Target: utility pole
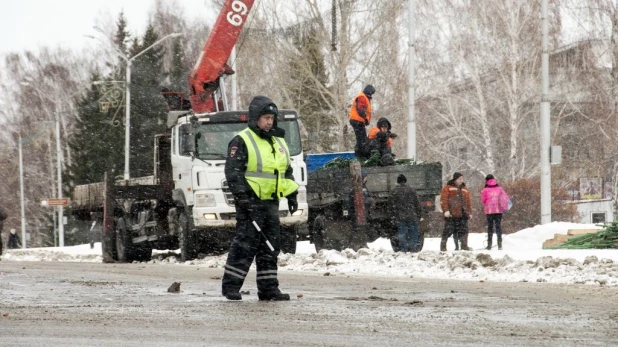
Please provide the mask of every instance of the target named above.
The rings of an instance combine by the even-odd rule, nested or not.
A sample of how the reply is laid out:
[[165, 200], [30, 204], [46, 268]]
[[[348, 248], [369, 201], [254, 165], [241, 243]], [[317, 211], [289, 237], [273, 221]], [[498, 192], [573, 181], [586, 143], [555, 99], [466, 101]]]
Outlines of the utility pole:
[[20, 133], [18, 133], [19, 137], [18, 138], [19, 165], [20, 179], [20, 184], [21, 206], [21, 221], [22, 241], [21, 239], [22, 248], [25, 249], [27, 241], [26, 238], [26, 232], [25, 211], [25, 207], [24, 184], [23, 165], [22, 142], [22, 138]]
[[415, 81], [415, 0], [409, 0], [409, 52], [408, 60], [409, 58], [408, 87], [408, 112], [409, 110], [407, 128], [407, 152], [408, 158], [417, 161], [416, 144], [416, 131], [415, 108], [415, 91], [414, 87]]
[[[62, 170], [63, 154], [61, 149], [60, 138], [60, 121], [59, 123], [60, 112], [59, 101], [56, 105], [55, 119], [56, 135], [57, 164], [57, 169], [58, 191], [57, 197], [60, 199], [62, 198]], [[59, 247], [64, 247], [64, 226], [63, 205], [58, 206], [58, 229]]]
[[546, 224], [551, 222], [551, 179], [550, 154], [551, 146], [550, 123], [549, 81], [549, 64], [548, 41], [548, 0], [542, 0], [542, 91], [540, 113], [540, 159], [541, 175], [540, 179], [541, 189], [541, 224]]
[[[231, 105], [231, 110], [234, 111], [238, 110], [238, 96], [237, 77], [237, 73], [235, 73], [230, 77], [232, 78], [231, 85], [232, 92]], [[236, 50], [236, 45], [232, 50], [230, 59], [232, 64], [231, 66], [234, 71], [236, 71], [236, 57], [237, 59]]]
[[26, 233], [25, 210], [24, 182], [23, 166], [23, 162], [22, 141], [21, 133], [17, 131], [11, 131], [18, 136], [18, 146], [19, 168], [20, 190], [21, 219], [21, 240], [22, 248], [26, 248]]

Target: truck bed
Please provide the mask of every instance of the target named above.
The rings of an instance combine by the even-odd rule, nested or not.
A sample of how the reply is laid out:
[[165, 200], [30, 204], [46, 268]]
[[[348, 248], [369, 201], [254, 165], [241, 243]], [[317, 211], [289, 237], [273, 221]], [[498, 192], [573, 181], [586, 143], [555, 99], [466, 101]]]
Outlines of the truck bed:
[[[90, 209], [103, 206], [104, 198], [104, 181], [95, 183], [75, 186], [72, 196], [71, 203], [71, 207], [75, 209]], [[154, 176], [147, 176], [145, 177], [133, 178], [127, 181], [123, 180], [118, 180], [114, 183], [116, 187], [129, 186], [151, 186], [155, 185], [155, 180]]]
[[[409, 165], [381, 166], [371, 167], [364, 167], [361, 169], [367, 173], [368, 178], [366, 187], [376, 198], [387, 197], [389, 192], [397, 183], [397, 177], [401, 174], [405, 175], [410, 186], [416, 189], [419, 196], [432, 195], [439, 195], [442, 187], [442, 166], [440, 162], [434, 163], [424, 163]], [[309, 200], [323, 200], [331, 197], [335, 199], [338, 197], [346, 196], [352, 191], [352, 183], [348, 168], [322, 168], [309, 173], [308, 178], [307, 191]], [[327, 201], [320, 201], [324, 203]]]

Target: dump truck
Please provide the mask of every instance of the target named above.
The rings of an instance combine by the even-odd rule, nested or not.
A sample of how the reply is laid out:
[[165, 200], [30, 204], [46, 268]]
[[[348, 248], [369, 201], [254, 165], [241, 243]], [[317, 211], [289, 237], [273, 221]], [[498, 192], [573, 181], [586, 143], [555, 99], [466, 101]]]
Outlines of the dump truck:
[[[362, 166], [361, 162], [355, 160], [353, 152], [340, 152], [325, 154], [308, 154], [305, 159], [309, 170], [307, 182], [307, 198], [309, 209], [309, 238], [318, 252], [322, 249], [342, 250], [346, 248], [357, 250], [381, 237], [389, 239], [393, 250], [399, 251], [399, 242], [397, 236], [397, 225], [388, 213], [389, 192], [397, 183], [397, 177], [401, 174], [406, 176], [408, 184], [416, 190], [423, 209], [423, 219], [420, 223], [420, 244], [417, 252], [423, 248], [424, 234], [441, 223], [441, 213], [436, 210], [442, 185], [442, 165], [438, 162], [415, 162], [407, 160], [398, 160], [396, 165], [386, 166]], [[363, 203], [361, 170], [367, 174], [366, 187], [374, 202], [366, 212]]]

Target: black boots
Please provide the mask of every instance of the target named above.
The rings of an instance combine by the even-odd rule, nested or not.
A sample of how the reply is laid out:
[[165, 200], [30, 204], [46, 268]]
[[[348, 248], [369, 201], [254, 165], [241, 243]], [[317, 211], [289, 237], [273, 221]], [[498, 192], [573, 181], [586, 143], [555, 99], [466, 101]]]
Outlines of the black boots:
[[488, 237], [488, 238], [486, 250], [491, 250], [492, 246], [493, 239], [493, 235], [489, 236]]
[[258, 292], [258, 297], [260, 301], [286, 301], [290, 300], [290, 298], [289, 294], [280, 292], [281, 291], [275, 291], [277, 292], [270, 293], [266, 293]]
[[[258, 292], [258, 297], [260, 301], [286, 301], [290, 300], [289, 294], [278, 292], [266, 293]], [[237, 291], [232, 291], [224, 294], [227, 300], [237, 301], [242, 300], [242, 295]]]
[[501, 250], [502, 250], [502, 239], [500, 236], [497, 240], [498, 245], [498, 249]]
[[468, 233], [464, 233], [466, 234], [460, 235], [460, 237], [461, 247], [460, 247], [462, 251], [471, 251], [472, 249], [468, 247]]
[[442, 252], [446, 252], [447, 250], [446, 243], [447, 245], [447, 240], [443, 238], [441, 241], [440, 246], [440, 251]]
[[242, 298], [241, 294], [237, 291], [231, 291], [233, 292], [228, 292], [223, 295], [229, 300], [233, 300], [235, 301], [242, 300]]

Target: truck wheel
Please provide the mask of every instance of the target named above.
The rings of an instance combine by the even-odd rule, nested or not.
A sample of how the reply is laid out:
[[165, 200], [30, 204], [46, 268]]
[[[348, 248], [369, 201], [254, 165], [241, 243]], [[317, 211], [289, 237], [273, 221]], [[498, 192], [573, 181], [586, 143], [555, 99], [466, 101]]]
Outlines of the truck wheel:
[[364, 243], [360, 242], [353, 234], [353, 228], [352, 221], [343, 219], [344, 220], [333, 220], [324, 218], [323, 241], [323, 249], [331, 249], [341, 251], [347, 248], [350, 248], [356, 251], [361, 248], [367, 247], [366, 242]]
[[295, 254], [296, 250], [297, 240], [297, 232], [298, 226], [294, 226], [290, 227], [280, 228], [280, 248], [281, 252], [286, 253]]
[[115, 236], [116, 250], [118, 261], [125, 263], [131, 262], [134, 260], [133, 247], [132, 240], [128, 232], [128, 229], [124, 217], [116, 218], [115, 225]]
[[318, 215], [314, 220], [311, 229], [311, 238], [317, 252], [324, 248], [324, 234], [326, 222], [325, 221], [325, 217], [322, 215]]
[[189, 261], [195, 259], [196, 255], [196, 244], [193, 219], [194, 218], [190, 217], [191, 209], [184, 209], [180, 214], [178, 220], [179, 243], [181, 254], [181, 261]]

